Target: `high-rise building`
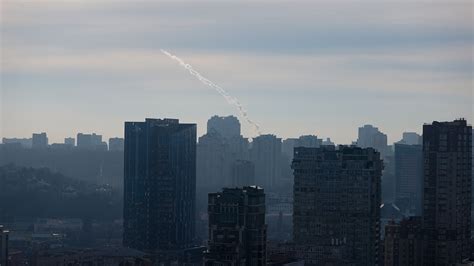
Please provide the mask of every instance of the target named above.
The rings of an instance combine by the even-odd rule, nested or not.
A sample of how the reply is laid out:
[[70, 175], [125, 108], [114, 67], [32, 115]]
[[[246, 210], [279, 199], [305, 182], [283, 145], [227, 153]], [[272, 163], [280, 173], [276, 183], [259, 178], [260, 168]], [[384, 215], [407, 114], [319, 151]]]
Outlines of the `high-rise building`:
[[423, 160], [422, 145], [415, 145], [395, 144], [395, 162], [396, 202], [399, 207], [417, 216], [421, 216], [422, 208], [422, 199], [423, 169]]
[[392, 148], [388, 144], [387, 139], [387, 135], [381, 132], [378, 128], [371, 125], [364, 125], [363, 127], [359, 127], [358, 132], [358, 138], [356, 144], [358, 147], [365, 148], [372, 148], [379, 152], [384, 163], [384, 166], [382, 174], [382, 201], [385, 203], [393, 203], [395, 199], [395, 184], [394, 161]]
[[291, 167], [291, 163], [293, 159], [293, 151], [297, 140], [298, 139], [294, 138], [283, 139], [281, 146], [281, 165], [280, 167], [282, 183], [288, 183], [287, 187], [289, 188], [291, 193], [291, 186], [293, 182], [293, 173]]
[[[299, 147], [316, 148], [322, 146], [324, 142], [323, 140], [314, 135], [304, 135], [297, 138], [289, 138], [282, 141], [282, 154], [288, 158], [290, 159], [290, 163], [293, 159], [293, 155], [294, 149], [295, 147]], [[329, 139], [328, 137], [328, 141], [330, 141]]]
[[281, 139], [276, 137], [275, 135], [261, 135], [253, 139], [251, 151], [250, 150], [251, 161], [255, 164], [255, 168], [256, 184], [263, 187], [268, 190], [274, 189], [278, 184], [280, 178], [281, 168], [280, 162], [282, 157], [281, 148]]
[[[98, 149], [103, 150], [104, 143], [102, 141], [102, 135], [98, 135], [94, 133], [90, 134], [77, 133], [77, 147], [78, 149], [87, 150], [96, 150]], [[105, 142], [105, 146], [107, 146], [106, 144]]]
[[197, 147], [197, 174], [198, 186], [209, 189], [207, 192], [214, 191], [223, 187], [230, 186], [232, 181], [231, 172], [231, 168], [232, 162], [229, 150], [229, 146], [225, 138], [216, 132], [209, 132], [199, 138], [199, 141]]
[[8, 266], [9, 248], [8, 243], [9, 245], [9, 231], [4, 228], [3, 225], [0, 225], [0, 266]]
[[403, 134], [402, 141], [401, 139], [398, 143], [400, 144], [413, 145], [422, 145], [422, 136], [421, 136], [415, 132], [404, 132]]
[[225, 138], [230, 139], [234, 137], [239, 137], [241, 134], [241, 126], [239, 120], [234, 116], [230, 116], [222, 117], [215, 115], [208, 120], [207, 125], [207, 132], [209, 133], [214, 131], [221, 135], [221, 136]]
[[116, 137], [114, 138], [109, 138], [109, 150], [112, 151], [123, 151], [124, 149], [124, 140], [125, 139]]
[[323, 140], [322, 145], [329, 146], [335, 146], [335, 143], [331, 141], [331, 140], [330, 138], [326, 138], [326, 140]]
[[225, 139], [228, 145], [230, 156], [232, 161], [241, 160], [249, 160], [249, 141], [248, 139], [243, 137], [244, 136], [237, 136], [239, 137], [234, 137], [229, 139]]
[[321, 146], [325, 144], [329, 145], [333, 144], [328, 137], [327, 141], [323, 141], [323, 140], [314, 135], [304, 135], [297, 138], [289, 138], [282, 141], [281, 156], [280, 164], [281, 186], [288, 188], [288, 193], [292, 193], [291, 189], [293, 181], [293, 172], [291, 168], [291, 163], [293, 159], [294, 149], [296, 147], [301, 147], [316, 148]]
[[125, 122], [124, 180], [124, 227], [123, 242], [124, 246], [144, 251], [160, 252], [181, 250], [192, 246], [195, 232], [195, 204], [196, 182], [196, 124], [184, 124], [175, 119], [147, 119], [143, 122]]
[[305, 254], [305, 261], [311, 265], [325, 265], [325, 263], [334, 263], [338, 265], [377, 265], [379, 261], [379, 245], [382, 161], [378, 152], [371, 148], [365, 148], [341, 146], [337, 149], [333, 146], [324, 146], [320, 148], [295, 148], [292, 167], [294, 171], [294, 184], [293, 239], [297, 245], [310, 247], [311, 253]]
[[374, 127], [371, 125], [364, 125], [363, 127], [359, 127], [358, 131], [358, 135], [357, 146], [364, 148], [373, 148], [377, 150], [381, 154], [382, 158], [388, 155], [389, 151], [387, 141], [387, 135], [379, 131], [378, 127]]
[[301, 147], [316, 148], [321, 146], [323, 142], [323, 140], [314, 135], [303, 135], [298, 138], [295, 143], [295, 147]]
[[75, 145], [75, 138], [69, 137], [64, 139], [64, 144], [69, 145], [74, 147]]
[[391, 154], [386, 156], [383, 159], [383, 163], [384, 167], [382, 173], [382, 201], [385, 205], [385, 203], [390, 204], [395, 202], [396, 200], [396, 188], [395, 165], [395, 160], [394, 155]]
[[241, 132], [241, 126], [239, 121], [237, 117], [231, 116], [221, 117], [215, 115], [208, 120], [207, 125], [207, 134], [212, 135], [210, 136], [220, 135], [227, 146], [228, 151], [225, 152], [229, 155], [231, 161], [240, 160], [248, 160], [248, 153], [249, 143], [247, 138], [242, 137]]
[[423, 266], [423, 242], [422, 219], [420, 216], [414, 216], [405, 219], [397, 223], [393, 221], [385, 226], [384, 249], [384, 266], [403, 266], [407, 265], [414, 266]]
[[209, 249], [205, 256], [205, 265], [235, 265], [262, 266], [266, 265], [266, 234], [265, 211], [265, 194], [263, 189], [255, 186], [248, 186], [241, 188], [224, 188], [222, 192], [214, 193], [210, 193], [208, 197], [209, 231]]
[[434, 122], [423, 126], [424, 187], [423, 204], [423, 223], [425, 236], [424, 265], [455, 265], [470, 257], [471, 219], [471, 214], [472, 154], [472, 127], [467, 125], [466, 120], [456, 120], [452, 122]]
[[[248, 160], [249, 156], [249, 144], [248, 139], [242, 137], [240, 133], [240, 122], [236, 117], [232, 116], [225, 117], [213, 116], [208, 120], [207, 127], [207, 133], [199, 138], [197, 149], [197, 173], [198, 185], [209, 192], [232, 185], [232, 168], [234, 163], [238, 160]], [[205, 197], [208, 197], [206, 192]]]
[[282, 156], [284, 156], [286, 160], [290, 162], [290, 165], [293, 158], [294, 148], [295, 148], [297, 140], [296, 138], [287, 138], [282, 141], [282, 146], [281, 144], [282, 150]]
[[244, 160], [238, 160], [233, 163], [232, 170], [232, 186], [235, 187], [240, 187], [253, 185], [255, 182], [255, 168], [254, 164], [250, 161]]
[[46, 148], [48, 145], [48, 138], [46, 133], [44, 132], [42, 133], [33, 133], [32, 138], [32, 148]]

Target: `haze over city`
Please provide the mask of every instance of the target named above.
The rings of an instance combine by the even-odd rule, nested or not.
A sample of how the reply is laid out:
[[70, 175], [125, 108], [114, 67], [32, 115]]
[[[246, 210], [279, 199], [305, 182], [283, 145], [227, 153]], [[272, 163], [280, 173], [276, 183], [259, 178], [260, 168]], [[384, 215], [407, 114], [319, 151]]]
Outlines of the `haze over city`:
[[[87, 1], [2, 1], [2, 52], [1, 137], [28, 137], [31, 132], [47, 131], [51, 142], [61, 142], [63, 138], [81, 132], [98, 132], [107, 137], [123, 136], [123, 121], [139, 120], [145, 117], [179, 117], [183, 121], [198, 123], [198, 135], [204, 134], [206, 120], [212, 115], [239, 115], [218, 94], [187, 74], [184, 69], [161, 53], [159, 49], [165, 49], [179, 56], [206, 77], [224, 88], [243, 103], [251, 118], [260, 124], [263, 133], [273, 133], [285, 138], [308, 134], [331, 138], [338, 143], [350, 143], [355, 140], [358, 126], [369, 123], [376, 125], [388, 135], [390, 142], [399, 140], [403, 131], [421, 132], [421, 125], [436, 120], [447, 120], [462, 117], [472, 121], [472, 1], [396, 2], [357, 2], [345, 1], [323, 2], [219, 2], [195, 1], [161, 2]], [[242, 123], [243, 134], [250, 137], [256, 136], [248, 124]]]

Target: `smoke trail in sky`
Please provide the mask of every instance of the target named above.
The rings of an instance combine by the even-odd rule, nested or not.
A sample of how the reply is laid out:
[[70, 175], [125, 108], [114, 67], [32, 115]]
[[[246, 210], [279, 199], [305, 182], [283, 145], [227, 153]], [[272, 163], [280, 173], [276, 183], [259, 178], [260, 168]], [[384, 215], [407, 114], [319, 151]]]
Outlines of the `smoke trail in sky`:
[[232, 96], [225, 90], [221, 87], [204, 77], [202, 75], [192, 68], [192, 66], [186, 63], [178, 57], [162, 49], [161, 48], [161, 52], [179, 63], [183, 67], [189, 71], [189, 73], [195, 77], [203, 83], [213, 88], [230, 104], [236, 107], [241, 117], [246, 120], [246, 122], [253, 126], [255, 132], [259, 135], [261, 135], [260, 129], [259, 125], [249, 118], [248, 114], [246, 110], [239, 101], [238, 99]]

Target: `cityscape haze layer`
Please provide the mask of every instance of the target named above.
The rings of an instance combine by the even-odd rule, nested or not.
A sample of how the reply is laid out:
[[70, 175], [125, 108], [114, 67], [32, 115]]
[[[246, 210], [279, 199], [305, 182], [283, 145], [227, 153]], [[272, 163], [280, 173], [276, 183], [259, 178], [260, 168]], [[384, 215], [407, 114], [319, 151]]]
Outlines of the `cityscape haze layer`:
[[[178, 117], [183, 121], [191, 121], [198, 124], [198, 135], [204, 134], [207, 117], [214, 115], [238, 114], [220, 96], [190, 76], [178, 65], [161, 53], [160, 48], [173, 52], [239, 99], [265, 133], [273, 133], [284, 138], [308, 134], [329, 136], [338, 143], [350, 143], [354, 138], [353, 129], [364, 124], [375, 124], [389, 136], [391, 142], [398, 141], [403, 131], [421, 132], [421, 124], [437, 120], [447, 121], [461, 116], [472, 122], [472, 1], [444, 1], [378, 2], [324, 1], [295, 3], [282, 1], [275, 3], [265, 1], [249, 2], [231, 1], [224, 3], [209, 1], [188, 2], [146, 1], [135, 3], [124, 1], [14, 1], [2, 0], [1, 5], [1, 37], [2, 108], [0, 137], [27, 137], [32, 132], [48, 132], [51, 142], [61, 142], [63, 137], [82, 132], [98, 132], [106, 137], [123, 136], [122, 121], [137, 121], [147, 117]], [[243, 135], [253, 137], [252, 128], [243, 124]]]

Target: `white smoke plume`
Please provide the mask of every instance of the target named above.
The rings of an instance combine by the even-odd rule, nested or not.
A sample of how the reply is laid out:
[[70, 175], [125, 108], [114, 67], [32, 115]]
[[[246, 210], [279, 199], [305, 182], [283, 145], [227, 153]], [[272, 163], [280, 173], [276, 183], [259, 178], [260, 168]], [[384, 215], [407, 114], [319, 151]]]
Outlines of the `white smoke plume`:
[[192, 66], [186, 63], [178, 57], [162, 49], [161, 48], [161, 52], [179, 63], [183, 67], [188, 70], [190, 74], [197, 78], [201, 82], [216, 90], [229, 104], [236, 107], [241, 117], [249, 124], [253, 127], [256, 134], [261, 135], [260, 129], [259, 125], [249, 118], [247, 111], [242, 105], [237, 98], [232, 96], [225, 90], [223, 88], [204, 77], [199, 73], [195, 70], [194, 70]]

